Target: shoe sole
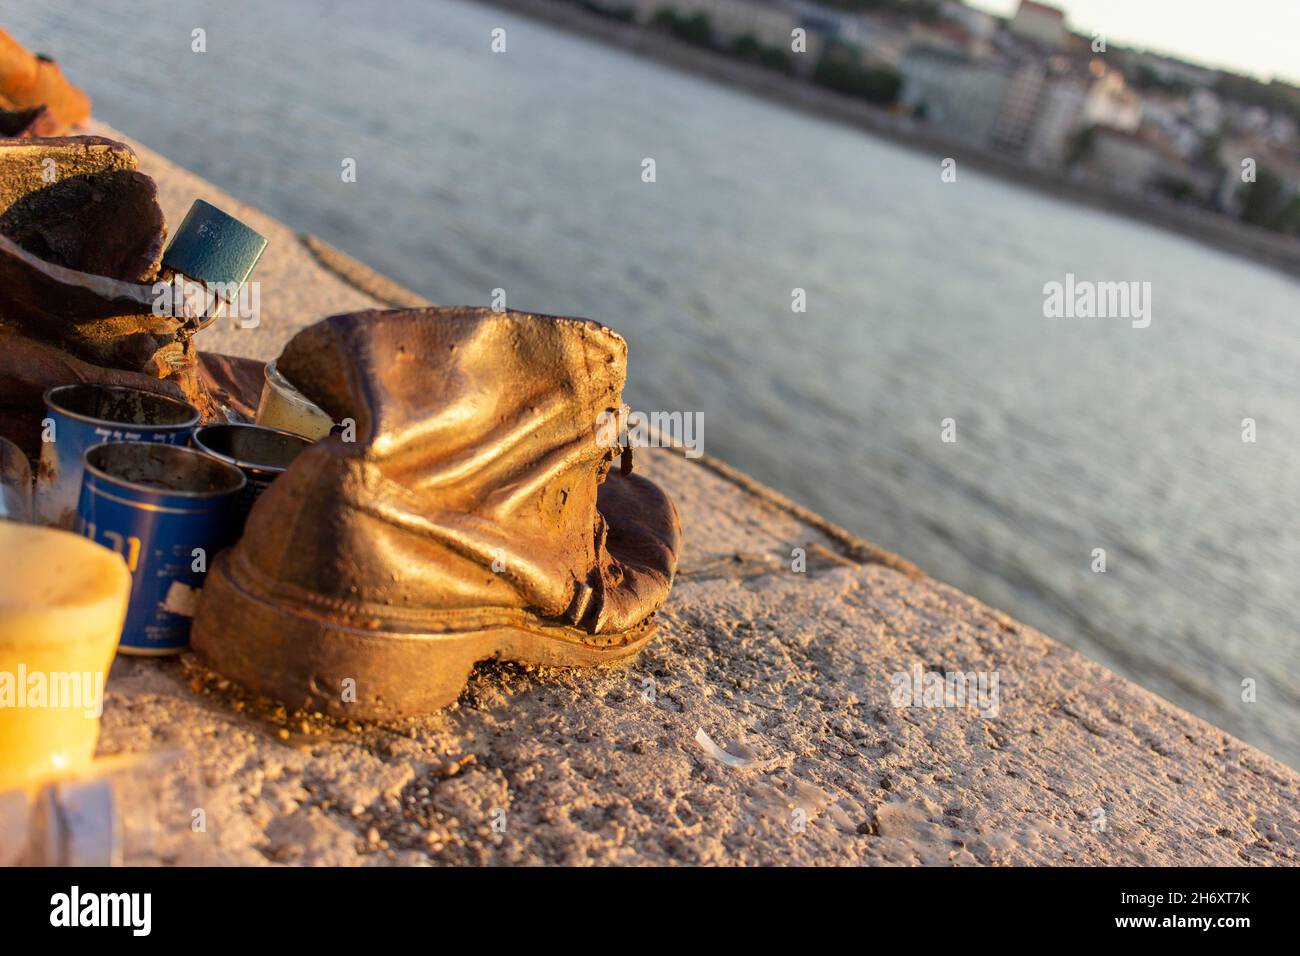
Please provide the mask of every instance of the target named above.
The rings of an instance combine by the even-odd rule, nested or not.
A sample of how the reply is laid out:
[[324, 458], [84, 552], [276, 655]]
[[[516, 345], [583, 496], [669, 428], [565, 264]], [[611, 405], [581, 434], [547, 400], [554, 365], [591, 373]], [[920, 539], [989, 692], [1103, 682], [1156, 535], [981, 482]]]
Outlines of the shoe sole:
[[361, 627], [341, 621], [324, 612], [268, 598], [235, 579], [230, 572], [229, 552], [218, 557], [206, 577], [201, 599], [208, 612], [196, 614], [191, 637], [192, 648], [209, 667], [253, 691], [277, 699], [288, 707], [365, 720], [402, 718], [435, 712], [457, 701], [476, 663], [502, 659], [540, 666], [591, 666], [631, 658], [647, 644], [656, 630], [652, 618], [621, 634], [595, 636], [524, 613], [518, 621], [465, 630], [421, 630], [410, 626], [394, 627], [376, 621]]

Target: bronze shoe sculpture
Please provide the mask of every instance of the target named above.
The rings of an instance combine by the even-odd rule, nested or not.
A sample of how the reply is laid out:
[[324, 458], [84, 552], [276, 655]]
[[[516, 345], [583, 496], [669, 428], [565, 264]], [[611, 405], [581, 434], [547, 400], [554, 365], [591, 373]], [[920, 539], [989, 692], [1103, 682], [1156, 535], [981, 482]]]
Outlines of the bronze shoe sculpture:
[[475, 662], [495, 658], [550, 665], [592, 664], [631, 656], [651, 638], [654, 612], [669, 595], [682, 538], [676, 508], [658, 487], [626, 468], [610, 471], [619, 447], [601, 447], [597, 427], [603, 413], [618, 410], [626, 372], [626, 341], [595, 321], [479, 309], [433, 308], [335, 315], [297, 333], [276, 362], [280, 372], [345, 428], [305, 450], [256, 502], [240, 543], [217, 557], [210, 568], [192, 631], [192, 647], [214, 670], [287, 705], [365, 719], [399, 717], [432, 711], [456, 701]]
[[137, 170], [136, 154], [126, 145], [96, 136], [56, 138], [0, 139], [0, 428], [32, 455], [38, 443], [43, 391], [52, 385], [80, 382], [130, 385], [190, 400], [207, 419], [222, 419], [232, 410], [246, 412], [214, 389], [210, 374], [192, 345], [199, 324], [193, 318], [158, 309], [157, 281], [170, 279], [176, 242], [190, 235], [182, 228], [165, 253], [166, 225], [153, 180]]
[[153, 293], [149, 283], [157, 272], [167, 229], [152, 180], [137, 171], [136, 155], [125, 145], [98, 137], [74, 137], [63, 139], [0, 139], [0, 429], [31, 454], [38, 452], [44, 390], [53, 385], [77, 382], [131, 385], [181, 398], [183, 389], [175, 380], [161, 378], [170, 368], [158, 356], [178, 351], [177, 320], [152, 316]]
[[0, 28], [0, 109], [19, 112], [31, 111], [33, 136], [60, 136], [89, 119], [92, 104], [86, 94], [65, 79], [56, 63], [47, 57], [30, 53], [4, 30]]

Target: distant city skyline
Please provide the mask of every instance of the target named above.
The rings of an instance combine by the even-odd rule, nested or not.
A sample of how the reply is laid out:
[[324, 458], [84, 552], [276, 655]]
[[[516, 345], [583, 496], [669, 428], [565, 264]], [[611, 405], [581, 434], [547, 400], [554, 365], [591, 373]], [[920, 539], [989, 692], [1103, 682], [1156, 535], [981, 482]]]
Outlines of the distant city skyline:
[[[1300, 2], [1296, 0], [1236, 0], [1230, 5], [1221, 0], [1043, 0], [1064, 10], [1070, 30], [1087, 35], [1099, 30], [1111, 43], [1170, 55], [1199, 64], [1249, 74], [1264, 80], [1275, 78], [1300, 85], [1300, 49], [1296, 46], [1300, 33]], [[969, 6], [1007, 17], [1015, 13], [1020, 0], [966, 0]]]

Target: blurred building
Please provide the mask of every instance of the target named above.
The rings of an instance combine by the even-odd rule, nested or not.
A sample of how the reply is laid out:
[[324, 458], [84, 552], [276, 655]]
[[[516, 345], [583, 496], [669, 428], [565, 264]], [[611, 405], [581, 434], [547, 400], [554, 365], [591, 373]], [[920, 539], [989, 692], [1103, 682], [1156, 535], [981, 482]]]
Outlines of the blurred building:
[[1224, 121], [1224, 107], [1218, 96], [1209, 89], [1197, 88], [1186, 99], [1188, 115], [1193, 126], [1203, 135], [1212, 135], [1220, 129]]
[[[742, 37], [750, 37], [767, 47], [778, 49], [788, 54], [792, 54], [792, 31], [800, 25], [799, 18], [791, 8], [775, 0], [633, 0], [634, 18], [638, 23], [650, 23], [661, 10], [670, 10], [681, 18], [701, 14], [707, 17], [716, 44], [729, 46]], [[807, 37], [807, 56], [814, 64], [820, 52], [822, 39], [816, 32], [809, 30]]]
[[[1216, 206], [1233, 216], [1242, 215], [1253, 185], [1263, 179], [1273, 179], [1275, 194], [1269, 203], [1279, 210], [1296, 201], [1300, 195], [1300, 150], [1289, 149], [1258, 137], [1225, 138], [1218, 151], [1218, 157], [1225, 171], [1215, 195]], [[1243, 175], [1246, 161], [1250, 164], [1250, 178]]]
[[993, 131], [992, 144], [1001, 149], [1012, 152], [1024, 152], [1040, 116], [1040, 112], [1047, 81], [1047, 65], [1042, 59], [1031, 59], [1021, 63], [1010, 74], [1003, 99]]
[[1087, 150], [1080, 161], [1080, 168], [1090, 175], [1107, 180], [1122, 189], [1133, 192], [1140, 192], [1177, 164], [1177, 157], [1168, 152], [1158, 140], [1133, 131], [1094, 125], [1089, 132]]
[[964, 53], [935, 46], [917, 46], [908, 50], [898, 64], [902, 83], [900, 100], [913, 114], [958, 140], [980, 146], [991, 146], [1011, 80], [1011, 74], [1002, 65], [977, 60]]
[[854, 49], [863, 65], [896, 67], [903, 54], [913, 41], [911, 24], [884, 17], [875, 17], [825, 6], [813, 0], [787, 0], [786, 5], [800, 25], [813, 34], [817, 34], [823, 44], [831, 42]]
[[878, 18], [859, 17], [856, 38], [852, 40], [862, 50], [864, 62], [896, 69], [907, 50], [913, 43], [912, 33], [909, 27]]
[[1117, 70], [1105, 70], [1092, 87], [1085, 101], [1083, 111], [1083, 124], [1087, 126], [1103, 126], [1122, 131], [1132, 132], [1137, 130], [1142, 123], [1142, 99], [1126, 85], [1123, 75]]
[[1008, 25], [1009, 31], [1014, 37], [1054, 49], [1062, 47], [1066, 42], [1069, 33], [1066, 27], [1064, 12], [1058, 8], [1032, 0], [1021, 0], [1019, 7]]
[[1143, 125], [1156, 130], [1170, 143], [1179, 156], [1186, 160], [1192, 160], [1204, 150], [1206, 139], [1190, 121], [1185, 101], [1177, 98], [1149, 94], [1143, 97]]
[[958, 0], [942, 0], [940, 8], [944, 18], [964, 27], [971, 37], [970, 52], [977, 57], [989, 56], [993, 50], [993, 42], [1001, 27], [1001, 20], [988, 13], [968, 6]]
[[1056, 167], [1064, 166], [1070, 158], [1074, 141], [1081, 128], [1083, 109], [1090, 85], [1086, 79], [1072, 74], [1050, 79], [1044, 88], [1036, 122], [1031, 133], [1026, 152], [1030, 161], [1038, 165]]
[[1143, 72], [1163, 84], [1181, 86], [1192, 89], [1213, 87], [1218, 79], [1218, 72], [1209, 68], [1198, 66], [1170, 57], [1144, 51], [1124, 51], [1121, 55], [1128, 69], [1137, 72]]

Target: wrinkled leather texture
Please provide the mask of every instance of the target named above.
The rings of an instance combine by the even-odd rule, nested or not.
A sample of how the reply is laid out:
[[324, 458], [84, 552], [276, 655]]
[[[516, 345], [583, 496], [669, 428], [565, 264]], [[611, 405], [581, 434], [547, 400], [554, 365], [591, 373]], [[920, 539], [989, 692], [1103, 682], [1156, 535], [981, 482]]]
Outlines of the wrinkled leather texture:
[[259, 498], [237, 549], [234, 565], [248, 567], [276, 599], [320, 609], [347, 623], [418, 620], [452, 629], [493, 622], [494, 611], [524, 611], [595, 634], [619, 633], [642, 622], [667, 598], [682, 541], [676, 509], [661, 489], [639, 476], [609, 472], [614, 449], [597, 445], [598, 416], [619, 407], [628, 350], [621, 336], [593, 321], [481, 309], [435, 309], [367, 312], [331, 317], [296, 334], [276, 363], [281, 373], [339, 422], [355, 421], [355, 441], [336, 434], [313, 445]]
[[102, 137], [86, 136], [69, 138], [0, 140], [0, 233], [44, 261], [83, 272], [132, 282], [150, 282], [157, 275], [167, 227], [153, 180], [137, 170], [137, 159], [130, 147]]
[[184, 400], [182, 392], [174, 382], [139, 373], [91, 364], [76, 358], [56, 346], [29, 339], [11, 330], [0, 328], [0, 434], [12, 440], [35, 460], [39, 455], [41, 440], [41, 421], [46, 415], [43, 394], [51, 386], [80, 383], [128, 386]]
[[58, 345], [85, 362], [161, 376], [171, 365], [164, 356], [185, 349], [179, 333], [183, 321], [174, 316], [154, 316], [152, 283], [157, 274], [167, 228], [152, 179], [136, 171], [135, 154], [125, 145], [97, 137], [74, 137], [63, 139], [0, 139], [0, 321], [34, 339]]
[[137, 159], [128, 146], [98, 136], [46, 139], [0, 139], [0, 336], [0, 423], [17, 422], [18, 431], [9, 433], [25, 447], [33, 438], [28, 420], [40, 407], [40, 394], [46, 387], [76, 381], [131, 385], [187, 398], [209, 419], [221, 416], [204, 384], [190, 338], [179, 317], [154, 315], [154, 287], [167, 229], [153, 180], [136, 170]]
[[201, 351], [198, 355], [199, 380], [202, 389], [220, 405], [232, 413], [226, 420], [242, 420], [250, 423], [255, 420], [264, 381], [264, 362], [248, 358]]

